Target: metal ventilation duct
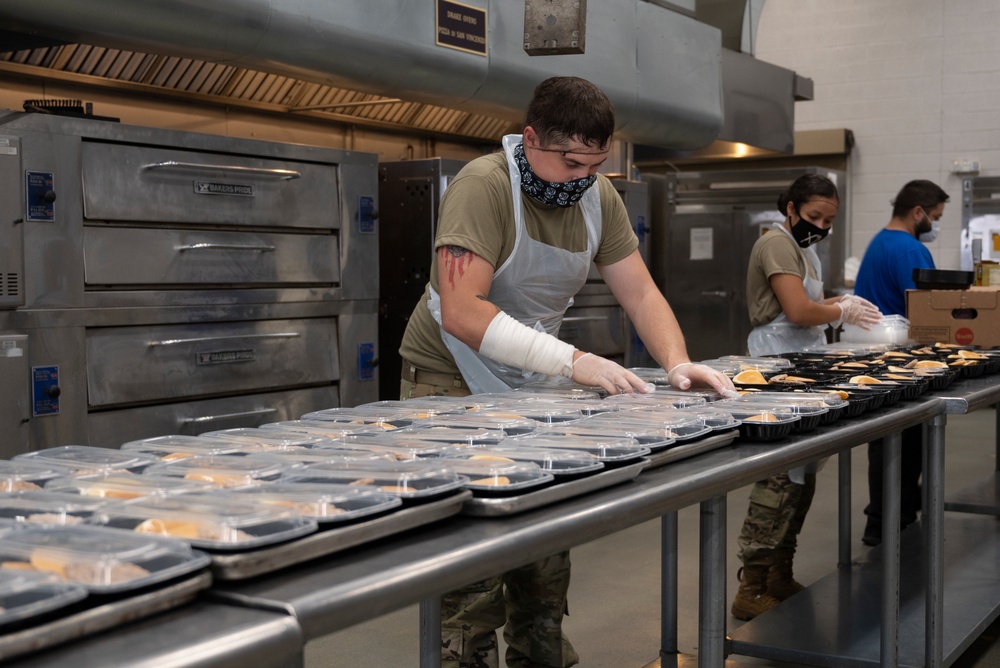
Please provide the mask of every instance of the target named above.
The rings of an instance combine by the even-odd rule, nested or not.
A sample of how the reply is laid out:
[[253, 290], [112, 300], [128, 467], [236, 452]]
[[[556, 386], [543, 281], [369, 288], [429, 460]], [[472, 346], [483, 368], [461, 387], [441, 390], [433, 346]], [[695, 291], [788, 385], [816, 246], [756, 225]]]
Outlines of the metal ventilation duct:
[[0, 4], [0, 23], [7, 29], [39, 37], [206, 61], [293, 77], [306, 81], [443, 106], [519, 123], [534, 86], [549, 75], [574, 75], [587, 78], [605, 90], [616, 105], [619, 121], [618, 138], [635, 143], [684, 150], [699, 149], [715, 139], [723, 125], [721, 31], [689, 17], [642, 0], [606, 0], [588, 5], [586, 54], [530, 57], [523, 50], [524, 3], [507, 0], [465, 0], [464, 4], [484, 9], [487, 17], [487, 53], [482, 55], [439, 46], [435, 40], [437, 25], [431, 3], [393, 0], [239, 0], [135, 2], [131, 0], [36, 0]]

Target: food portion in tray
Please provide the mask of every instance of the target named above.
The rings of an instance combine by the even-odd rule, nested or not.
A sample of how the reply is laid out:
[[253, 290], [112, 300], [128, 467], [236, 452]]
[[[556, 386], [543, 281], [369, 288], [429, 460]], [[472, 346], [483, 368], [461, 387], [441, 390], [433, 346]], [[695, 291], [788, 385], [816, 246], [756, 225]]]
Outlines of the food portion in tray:
[[252, 485], [260, 482], [278, 480], [285, 468], [282, 464], [274, 459], [260, 455], [248, 455], [230, 454], [196, 456], [150, 466], [142, 473], [150, 475], [173, 477], [179, 477], [186, 480], [206, 482], [224, 488]]
[[78, 476], [54, 478], [46, 482], [45, 491], [66, 493], [112, 500], [130, 499], [148, 496], [163, 496], [208, 490], [214, 487], [210, 482], [184, 479], [175, 477], [127, 473], [105, 472]]
[[467, 481], [465, 477], [458, 474], [433, 459], [416, 461], [380, 462], [365, 461], [351, 462], [323, 462], [289, 470], [282, 476], [283, 481], [319, 483], [332, 483], [340, 485], [373, 486], [396, 495], [405, 501], [422, 501], [461, 489]]
[[97, 509], [109, 502], [99, 498], [82, 496], [78, 494], [55, 492], [47, 490], [31, 490], [0, 494], [0, 518], [11, 520], [21, 525], [56, 525], [69, 526], [83, 523], [89, 519]]
[[281, 508], [293, 508], [303, 516], [311, 519], [322, 525], [347, 522], [391, 511], [403, 505], [400, 497], [374, 487], [302, 482], [267, 482], [258, 486], [230, 490], [228, 494]]
[[148, 455], [107, 448], [78, 445], [67, 445], [16, 455], [12, 461], [30, 462], [46, 466], [62, 467], [74, 475], [110, 471], [127, 472], [140, 472], [149, 466], [156, 463], [157, 459]]
[[12, 492], [42, 489], [49, 480], [70, 474], [70, 470], [56, 464], [47, 464], [39, 462], [0, 460], [0, 492]]

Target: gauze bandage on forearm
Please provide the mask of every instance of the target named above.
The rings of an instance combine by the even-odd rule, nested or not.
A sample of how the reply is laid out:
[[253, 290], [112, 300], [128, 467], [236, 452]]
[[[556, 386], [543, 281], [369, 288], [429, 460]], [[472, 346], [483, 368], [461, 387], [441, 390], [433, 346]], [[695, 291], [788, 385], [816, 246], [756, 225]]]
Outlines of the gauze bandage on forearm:
[[508, 366], [549, 375], [561, 375], [571, 378], [573, 373], [572, 360], [575, 347], [559, 340], [555, 337], [522, 324], [505, 313], [500, 311], [493, 319], [485, 332], [479, 351], [484, 356]]

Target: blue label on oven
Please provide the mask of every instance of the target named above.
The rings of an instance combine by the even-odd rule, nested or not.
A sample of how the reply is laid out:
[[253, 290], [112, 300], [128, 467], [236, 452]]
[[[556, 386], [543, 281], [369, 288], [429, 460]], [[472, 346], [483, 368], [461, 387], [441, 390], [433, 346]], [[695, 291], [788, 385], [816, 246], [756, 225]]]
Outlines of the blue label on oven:
[[376, 228], [374, 209], [374, 197], [368, 196], [360, 196], [358, 210], [358, 225], [359, 233], [366, 234], [375, 234]]
[[362, 343], [358, 345], [358, 379], [362, 381], [375, 379], [375, 368], [374, 364], [375, 348], [374, 343]]
[[32, 367], [32, 395], [33, 399], [32, 416], [54, 415], [59, 413], [59, 366], [42, 366], [40, 367]]
[[26, 221], [31, 222], [54, 222], [54, 196], [50, 194], [46, 197], [48, 193], [54, 193], [53, 186], [54, 177], [52, 172], [28, 171], [26, 173]]

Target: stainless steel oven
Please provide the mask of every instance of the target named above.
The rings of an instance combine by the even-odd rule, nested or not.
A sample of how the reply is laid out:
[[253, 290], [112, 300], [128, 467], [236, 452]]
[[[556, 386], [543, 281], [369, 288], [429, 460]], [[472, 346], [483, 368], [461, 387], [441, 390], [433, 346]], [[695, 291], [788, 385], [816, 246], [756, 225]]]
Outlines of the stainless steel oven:
[[376, 400], [378, 261], [376, 155], [140, 127], [105, 121], [0, 111], [0, 214], [0, 347], [9, 339], [19, 372], [0, 375], [0, 396], [19, 398], [0, 409], [19, 425], [13, 438], [2, 441], [0, 456], [71, 443], [116, 447], [128, 439], [170, 433], [190, 433], [292, 418], [319, 408]]

